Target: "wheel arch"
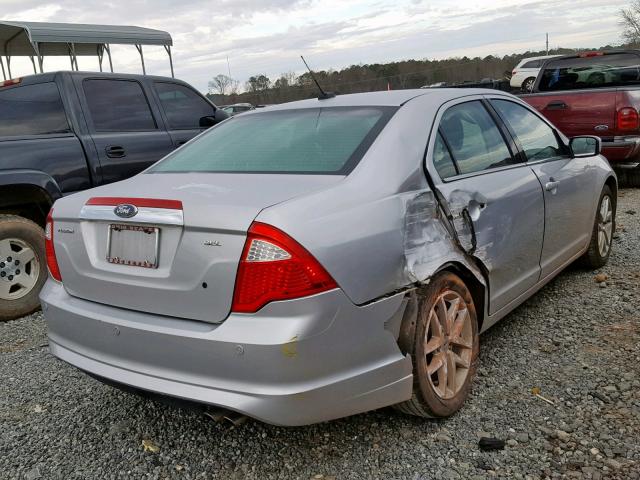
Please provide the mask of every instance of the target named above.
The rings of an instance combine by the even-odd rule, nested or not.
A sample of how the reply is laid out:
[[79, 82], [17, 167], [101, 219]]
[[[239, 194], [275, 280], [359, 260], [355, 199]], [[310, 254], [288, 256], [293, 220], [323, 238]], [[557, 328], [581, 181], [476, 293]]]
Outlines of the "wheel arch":
[[39, 225], [44, 226], [46, 216], [51, 207], [56, 199], [60, 197], [59, 190], [56, 194], [54, 189], [53, 196], [48, 187], [40, 182], [35, 183], [26, 179], [17, 182], [11, 181], [7, 182], [7, 177], [0, 176], [0, 213], [17, 215], [33, 221]]
[[479, 271], [475, 272], [470, 268], [461, 262], [453, 261], [442, 266], [436, 273], [447, 272], [453, 273], [461, 278], [469, 290], [473, 299], [476, 311], [478, 326], [478, 332], [481, 332], [486, 315], [488, 303], [488, 295], [489, 287], [485, 270], [481, 265], [476, 266]]

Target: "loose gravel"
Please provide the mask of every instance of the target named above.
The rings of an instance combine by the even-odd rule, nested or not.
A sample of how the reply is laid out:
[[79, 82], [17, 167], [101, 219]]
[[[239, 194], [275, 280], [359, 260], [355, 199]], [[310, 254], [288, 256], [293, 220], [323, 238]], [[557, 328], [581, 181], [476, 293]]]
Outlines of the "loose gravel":
[[[7, 479], [285, 479], [469, 479], [493, 477], [520, 479], [555, 478], [640, 479], [640, 190], [621, 190], [614, 252], [608, 265], [594, 273], [573, 266], [481, 338], [481, 366], [471, 397], [461, 412], [447, 420], [422, 420], [387, 409], [304, 428], [277, 428], [253, 420], [234, 428], [214, 422], [196, 411], [168, 406], [104, 386], [52, 357], [47, 350], [46, 326], [40, 313], [0, 325], [0, 478]], [[505, 450], [486, 452], [479, 449], [478, 440], [486, 435], [506, 441]]]

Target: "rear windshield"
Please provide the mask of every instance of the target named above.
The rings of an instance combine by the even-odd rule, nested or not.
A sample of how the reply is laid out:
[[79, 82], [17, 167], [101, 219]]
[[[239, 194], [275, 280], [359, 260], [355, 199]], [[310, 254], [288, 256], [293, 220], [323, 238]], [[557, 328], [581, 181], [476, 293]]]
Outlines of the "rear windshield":
[[538, 89], [540, 91], [551, 91], [593, 88], [615, 87], [640, 83], [640, 56], [628, 53], [621, 53], [578, 58], [562, 59], [549, 61], [542, 72]]
[[346, 175], [354, 168], [396, 109], [387, 107], [334, 107], [277, 111], [237, 116], [226, 120], [183, 148], [173, 153], [151, 168], [148, 172], [198, 172], [332, 174]]

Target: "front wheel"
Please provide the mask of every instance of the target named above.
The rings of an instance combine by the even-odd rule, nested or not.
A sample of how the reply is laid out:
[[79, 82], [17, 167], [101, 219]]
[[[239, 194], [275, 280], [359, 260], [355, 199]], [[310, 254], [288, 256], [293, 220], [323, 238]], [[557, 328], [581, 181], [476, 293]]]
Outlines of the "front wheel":
[[414, 381], [412, 399], [395, 406], [401, 412], [426, 417], [443, 417], [450, 416], [461, 408], [469, 394], [478, 363], [479, 345], [476, 311], [472, 297], [464, 282], [457, 276], [449, 272], [444, 272], [433, 278], [429, 285], [419, 291], [416, 301], [417, 315], [412, 315], [404, 319], [399, 340], [402, 350], [412, 356]]
[[47, 271], [44, 244], [44, 236], [42, 228], [33, 222], [22, 217], [11, 215], [0, 215], [0, 321], [11, 320], [31, 313], [38, 309], [40, 304], [38, 295], [47, 277]]
[[606, 264], [610, 256], [613, 237], [615, 230], [615, 200], [610, 188], [606, 184], [602, 191], [599, 201], [591, 237], [588, 249], [582, 259], [584, 265], [591, 268], [600, 268]]

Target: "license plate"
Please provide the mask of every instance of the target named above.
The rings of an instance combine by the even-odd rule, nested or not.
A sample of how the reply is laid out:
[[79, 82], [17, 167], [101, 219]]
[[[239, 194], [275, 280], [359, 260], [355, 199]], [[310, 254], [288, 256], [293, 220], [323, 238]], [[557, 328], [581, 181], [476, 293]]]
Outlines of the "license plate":
[[107, 252], [107, 258], [108, 263], [146, 268], [157, 268], [158, 264], [159, 236], [159, 228], [153, 227], [134, 225], [110, 224], [108, 233]]

